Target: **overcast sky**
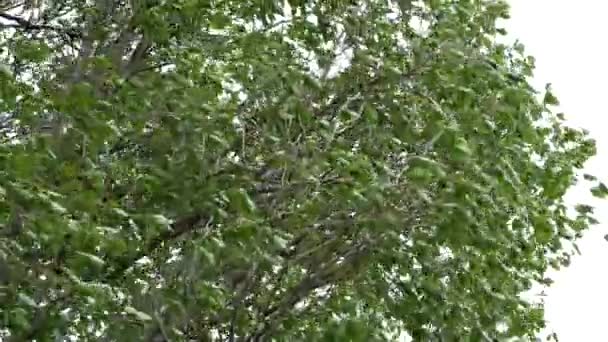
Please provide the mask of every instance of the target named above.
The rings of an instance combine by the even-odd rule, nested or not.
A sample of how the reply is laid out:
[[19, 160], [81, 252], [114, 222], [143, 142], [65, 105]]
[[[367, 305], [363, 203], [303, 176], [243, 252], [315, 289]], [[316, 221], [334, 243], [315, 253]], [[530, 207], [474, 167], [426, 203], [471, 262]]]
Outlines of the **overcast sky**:
[[[535, 84], [540, 87], [551, 81], [561, 103], [560, 110], [565, 112], [570, 124], [588, 129], [598, 143], [598, 154], [587, 166], [586, 171], [608, 180], [608, 121], [604, 102], [608, 97], [608, 88], [604, 85], [608, 79], [608, 22], [608, 0], [510, 0], [512, 17], [507, 26], [512, 36], [520, 39], [525, 45], [528, 53], [536, 57], [537, 66]], [[570, 267], [551, 274], [556, 283], [547, 291], [546, 304], [546, 315], [551, 329], [557, 332], [561, 342], [599, 342], [608, 341], [608, 335], [605, 331], [608, 317], [608, 270], [605, 266], [608, 261], [608, 243], [602, 237], [608, 233], [608, 203], [591, 200], [587, 190], [579, 186], [570, 192], [568, 200], [571, 204], [582, 202], [596, 204], [597, 217], [601, 223], [586, 234], [579, 244], [582, 254], [574, 259]]]

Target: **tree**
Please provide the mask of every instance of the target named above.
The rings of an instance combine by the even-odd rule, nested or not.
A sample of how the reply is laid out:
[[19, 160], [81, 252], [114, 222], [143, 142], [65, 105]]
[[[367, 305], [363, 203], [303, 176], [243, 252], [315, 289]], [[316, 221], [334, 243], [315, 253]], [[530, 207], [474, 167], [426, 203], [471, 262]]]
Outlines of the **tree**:
[[[558, 103], [548, 87], [542, 100], [527, 82], [533, 71], [533, 58], [526, 55], [522, 45], [497, 44], [495, 37], [505, 33], [495, 22], [509, 15], [505, 2], [477, 0], [408, 2], [367, 1], [241, 0], [108, 1], [51, 0], [2, 3], [2, 37], [1, 108], [5, 141], [0, 147], [2, 237], [0, 241], [1, 311], [9, 340], [49, 340], [73, 335], [83, 340], [135, 341], [393, 340], [403, 332], [418, 340], [488, 340], [534, 336], [543, 325], [542, 306], [524, 301], [519, 295], [544, 278], [545, 270], [568, 262], [567, 248], [593, 221], [591, 206], [577, 206], [578, 215], [568, 215], [562, 196], [577, 179], [577, 171], [596, 150], [587, 133], [568, 127], [550, 107]], [[584, 176], [597, 184], [593, 191], [602, 197], [608, 190], [592, 176]]]

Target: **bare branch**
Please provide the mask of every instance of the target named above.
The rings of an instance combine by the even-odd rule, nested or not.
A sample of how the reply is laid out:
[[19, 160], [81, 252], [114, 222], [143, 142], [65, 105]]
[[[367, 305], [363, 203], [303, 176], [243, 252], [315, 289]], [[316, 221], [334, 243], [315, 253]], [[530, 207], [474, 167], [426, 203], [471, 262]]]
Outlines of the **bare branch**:
[[5, 12], [0, 12], [0, 18], [1, 18], [14, 22], [12, 23], [0, 23], [0, 28], [10, 28], [21, 29], [27, 31], [34, 31], [47, 30], [54, 31], [58, 33], [66, 35], [71, 39], [78, 38], [82, 37], [82, 34], [75, 29], [58, 26], [42, 24], [38, 24], [25, 19], [21, 17], [12, 15]]
[[369, 252], [369, 248], [366, 243], [362, 243], [349, 249], [344, 255], [337, 257], [326, 266], [316, 272], [310, 274], [300, 281], [300, 283], [287, 292], [279, 303], [266, 309], [262, 315], [262, 323], [260, 328], [245, 339], [249, 342], [263, 341], [266, 334], [273, 329], [278, 324], [282, 314], [294, 307], [299, 302], [309, 295], [313, 291], [327, 285], [335, 283], [341, 280], [345, 273], [350, 268], [356, 266], [357, 262]]

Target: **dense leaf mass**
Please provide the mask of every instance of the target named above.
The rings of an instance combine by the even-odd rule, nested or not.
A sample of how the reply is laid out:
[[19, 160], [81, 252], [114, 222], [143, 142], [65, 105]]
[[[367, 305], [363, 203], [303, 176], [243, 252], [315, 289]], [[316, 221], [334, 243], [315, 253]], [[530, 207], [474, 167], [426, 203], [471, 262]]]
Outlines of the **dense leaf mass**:
[[[485, 341], [533, 337], [543, 325], [542, 306], [523, 301], [519, 295], [543, 280], [546, 269], [569, 261], [566, 246], [594, 221], [591, 206], [578, 206], [578, 215], [568, 215], [563, 197], [586, 160], [595, 153], [594, 143], [584, 132], [570, 128], [550, 108], [558, 103], [548, 87], [543, 98], [528, 83], [535, 64], [519, 44], [500, 44], [496, 38], [506, 33], [495, 22], [509, 15], [504, 1], [474, 0], [379, 1], [263, 0], [132, 0], [128, 1], [30, 0], [0, 2], [0, 110], [3, 114], [0, 153], [0, 309], [4, 335], [11, 341], [50, 341], [72, 337], [84, 341], [273, 341], [393, 341], [405, 333], [417, 341]], [[599, 182], [593, 192], [602, 197], [608, 190]]]

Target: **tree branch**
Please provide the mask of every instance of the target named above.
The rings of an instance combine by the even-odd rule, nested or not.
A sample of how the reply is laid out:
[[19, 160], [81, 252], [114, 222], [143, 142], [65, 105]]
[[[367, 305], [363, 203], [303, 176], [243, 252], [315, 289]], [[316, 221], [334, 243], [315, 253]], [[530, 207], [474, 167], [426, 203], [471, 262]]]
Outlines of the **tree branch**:
[[262, 314], [262, 318], [263, 322], [260, 328], [246, 338], [246, 342], [252, 342], [263, 341], [266, 334], [273, 329], [279, 322], [281, 315], [301, 301], [313, 291], [322, 287], [339, 281], [348, 269], [355, 266], [359, 260], [369, 252], [369, 246], [364, 242], [349, 249], [344, 255], [337, 257], [324, 268], [307, 276], [297, 285], [287, 292], [282, 300], [273, 306], [268, 307]]
[[114, 280], [124, 275], [125, 272], [139, 259], [150, 254], [156, 250], [164, 243], [175, 239], [195, 229], [201, 222], [206, 221], [206, 226], [210, 225], [214, 217], [208, 217], [200, 213], [194, 213], [179, 220], [171, 224], [171, 229], [163, 232], [158, 235], [152, 240], [134, 256], [129, 258], [129, 260], [121, 263], [119, 267], [116, 268], [106, 275], [105, 279], [110, 280]]
[[9, 28], [22, 29], [27, 31], [31, 31], [48, 30], [67, 35], [70, 39], [78, 38], [82, 37], [82, 34], [76, 30], [57, 26], [42, 24], [37, 24], [20, 17], [9, 14], [5, 12], [0, 12], [0, 18], [2, 18], [13, 22], [15, 23], [0, 23], [0, 28]]

